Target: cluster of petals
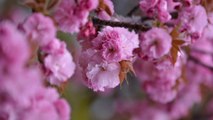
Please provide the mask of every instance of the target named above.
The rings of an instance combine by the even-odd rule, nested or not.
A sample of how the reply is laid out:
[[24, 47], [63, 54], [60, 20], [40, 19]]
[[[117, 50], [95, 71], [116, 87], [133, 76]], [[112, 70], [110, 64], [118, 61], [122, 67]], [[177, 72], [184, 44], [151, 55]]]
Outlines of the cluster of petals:
[[[166, 22], [170, 20], [171, 18], [171, 16], [169, 12], [169, 9], [171, 9], [169, 5], [172, 5], [173, 2], [169, 0], [143, 0], [141, 1], [140, 2], [140, 8], [144, 13], [145, 11], [145, 14], [151, 17], [155, 16], [156, 17], [162, 22]], [[171, 4], [168, 4], [169, 3]]]
[[140, 36], [140, 47], [142, 54], [150, 59], [157, 59], [169, 53], [170, 50], [172, 46], [172, 39], [168, 32], [165, 30], [161, 28], [152, 28], [152, 29], [144, 33], [141, 33]]
[[132, 61], [133, 59], [133, 50], [137, 48], [139, 46], [139, 42], [137, 34], [134, 33], [136, 32], [131, 32], [124, 28], [112, 27], [104, 27], [103, 30], [98, 33], [97, 37], [96, 37], [92, 40], [92, 44], [91, 48], [87, 49], [86, 50], [82, 52], [80, 59], [80, 65], [83, 71], [84, 75], [84, 79], [86, 82], [87, 86], [95, 91], [103, 91], [107, 88], [113, 88], [119, 85], [120, 81], [119, 74], [121, 69], [120, 66], [119, 62], [126, 60], [128, 61]]
[[172, 119], [177, 120], [183, 117], [187, 116], [190, 111], [190, 110], [196, 103], [200, 103], [202, 98], [199, 84], [195, 83], [194, 84], [193, 81], [186, 84], [187, 83], [181, 83], [185, 85], [180, 85], [179, 90], [179, 92], [176, 99], [171, 103], [173, 104], [167, 105], [169, 115], [170, 115]]
[[194, 5], [196, 6], [187, 7], [182, 10], [183, 11], [179, 13], [179, 18], [178, 18], [180, 25], [180, 31], [185, 33], [186, 41], [192, 41], [192, 42], [198, 39], [202, 36], [203, 31], [206, 26], [208, 22], [207, 15], [206, 11], [204, 7], [200, 5]]
[[54, 13], [54, 18], [58, 25], [61, 30], [65, 32], [72, 33], [79, 32], [80, 27], [84, 25], [85, 25], [88, 20], [88, 16], [90, 11], [96, 8], [98, 4], [98, 0], [62, 0], [55, 10]]
[[75, 64], [71, 55], [67, 49], [66, 48], [66, 44], [63, 42], [57, 39], [53, 39], [43, 51], [45, 52], [44, 65], [46, 72], [47, 78], [50, 83], [55, 85], [59, 85], [64, 82], [74, 74], [75, 68]]
[[54, 88], [47, 88], [43, 85], [42, 76], [40, 71], [38, 67], [32, 66], [27, 66], [30, 56], [29, 49], [29, 45], [25, 35], [16, 28], [16, 25], [7, 21], [4, 21], [0, 23], [0, 66], [1, 66], [0, 71], [0, 119], [7, 120], [50, 120], [69, 120], [70, 116], [70, 109], [68, 103], [63, 99], [59, 98], [59, 95]]
[[52, 20], [50, 18], [43, 15], [39, 13], [36, 13], [32, 15], [27, 18], [27, 19], [22, 26], [24, 31], [28, 38], [30, 40], [35, 42], [41, 46], [45, 46], [54, 36], [55, 38], [56, 33], [56, 29], [54, 24]]
[[[212, 14], [208, 14], [208, 23], [206, 27], [204, 28], [202, 36], [195, 42], [190, 46], [191, 50], [190, 55], [205, 65], [212, 67], [213, 67], [213, 61], [212, 57], [213, 53], [213, 35], [212, 33], [213, 31]], [[207, 86], [210, 88], [212, 88], [213, 82], [213, 78], [211, 70], [200, 65], [195, 62], [191, 61], [188, 61], [187, 66], [187, 74], [186, 74], [188, 79], [195, 82], [206, 85]]]
[[[162, 104], [156, 103], [154, 104], [146, 99], [147, 100], [139, 100], [141, 101], [132, 100], [124, 101], [119, 99], [116, 105], [116, 111], [119, 116], [124, 116], [124, 118], [128, 118], [131, 120], [178, 120], [181, 118], [185, 117], [189, 113], [191, 108], [196, 104], [200, 102], [201, 102], [201, 95], [199, 85], [195, 83], [195, 84], [191, 82], [189, 83], [181, 83], [176, 99], [166, 104]], [[207, 109], [208, 113], [212, 113], [212, 101]]]
[[163, 107], [158, 105], [159, 104], [151, 105], [151, 103], [145, 100], [137, 101], [134, 100], [130, 101], [120, 101], [120, 99], [116, 105], [116, 111], [119, 116], [124, 116], [124, 118], [129, 118], [131, 120], [171, 120], [171, 119], [167, 111], [166, 112], [164, 105]]
[[97, 33], [96, 29], [92, 22], [90, 21], [88, 21], [82, 28], [81, 26], [80, 32], [78, 34], [78, 40], [81, 46], [82, 50], [85, 50], [90, 48], [94, 45], [92, 45], [92, 40], [96, 37]]
[[185, 6], [192, 6], [200, 3], [202, 1], [200, 0], [184, 0], [182, 1]]
[[39, 48], [44, 55], [44, 67], [47, 74], [47, 80], [52, 84], [56, 85], [60, 85], [60, 83], [64, 82], [74, 74], [75, 65], [72, 57], [68, 50], [66, 48], [66, 44], [58, 39], [56, 37], [56, 29], [51, 18], [45, 16], [39, 13], [34, 13], [33, 15], [29, 16], [29, 18], [23, 24], [23, 28], [24, 32], [30, 41], [31, 41], [37, 44]]
[[134, 68], [137, 76], [141, 82], [142, 86], [142, 88], [149, 96], [152, 100], [162, 103], [166, 103], [170, 102], [175, 99], [178, 91], [175, 87], [177, 81], [181, 75], [182, 58], [181, 60], [180, 57], [174, 66], [172, 63], [172, 61], [170, 57], [169, 57], [162, 59], [155, 62], [145, 61], [141, 59], [137, 59], [135, 63], [134, 64]]
[[87, 86], [95, 91], [104, 91], [107, 89], [116, 87], [120, 82], [119, 77], [120, 67], [119, 63], [109, 63], [103, 60], [98, 52], [91, 49], [88, 49], [82, 53], [80, 57], [80, 64], [82, 71], [83, 75], [83, 79], [85, 82], [85, 83]]
[[114, 27], [115, 28], [107, 26], [100, 32], [99, 33], [97, 37], [92, 41], [94, 46], [100, 53], [104, 60], [105, 60], [108, 62], [119, 62], [123, 60], [131, 60], [133, 57], [133, 50], [139, 47], [139, 43], [138, 36], [135, 32], [131, 32], [124, 28]]

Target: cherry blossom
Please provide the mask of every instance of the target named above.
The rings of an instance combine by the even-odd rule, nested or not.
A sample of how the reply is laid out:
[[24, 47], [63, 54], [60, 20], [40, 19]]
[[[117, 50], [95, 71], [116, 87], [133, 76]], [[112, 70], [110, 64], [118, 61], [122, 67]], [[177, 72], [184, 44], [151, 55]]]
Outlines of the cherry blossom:
[[55, 26], [53, 22], [50, 18], [43, 15], [39, 13], [34, 13], [36, 14], [31, 15], [26, 21], [25, 23], [24, 21], [23, 28], [26, 34], [30, 40], [34, 41], [42, 46], [42, 45], [46, 45], [51, 39], [55, 37], [56, 34], [56, 30]]
[[181, 29], [179, 29], [183, 32], [186, 31], [186, 38], [188, 35], [191, 39], [193, 43], [194, 40], [196, 40], [201, 37], [203, 31], [207, 24], [207, 14], [205, 10], [202, 6], [198, 5], [195, 6], [189, 7], [188, 7], [183, 10], [180, 14], [179, 20], [181, 25]]
[[79, 32], [80, 27], [85, 24], [86, 24], [88, 16], [90, 11], [96, 8], [98, 4], [98, 1], [96, 0], [76, 0], [78, 1], [72, 0], [62, 0], [58, 7], [56, 9], [54, 13], [54, 17], [61, 30], [65, 32], [71, 32], [69, 33]]
[[170, 35], [164, 29], [158, 28], [152, 28], [152, 29], [144, 33], [141, 33], [140, 40], [140, 48], [142, 52], [145, 56], [147, 56], [151, 59], [156, 59], [161, 57], [169, 53], [170, 49], [172, 45], [171, 46], [172, 39]]
[[93, 45], [97, 48], [96, 49], [100, 50], [102, 56], [106, 61], [111, 62], [118, 62], [122, 60], [131, 60], [133, 56], [133, 50], [139, 47], [139, 42], [137, 34], [134, 33], [136, 32], [130, 32], [126, 29], [122, 28], [120, 28], [107, 27], [103, 29], [93, 41]]

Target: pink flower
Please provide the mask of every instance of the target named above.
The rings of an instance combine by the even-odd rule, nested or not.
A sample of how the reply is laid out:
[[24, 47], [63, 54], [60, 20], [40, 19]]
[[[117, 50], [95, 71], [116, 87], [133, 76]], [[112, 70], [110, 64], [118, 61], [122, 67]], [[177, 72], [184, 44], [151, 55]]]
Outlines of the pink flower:
[[169, 109], [168, 113], [170, 114], [171, 118], [175, 119], [179, 119], [183, 117], [188, 115], [190, 108], [192, 108], [194, 104], [201, 102], [201, 96], [200, 89], [199, 85], [195, 83], [196, 84], [192, 83], [188, 83], [190, 84], [184, 86], [178, 94], [178, 95], [175, 101], [170, 105], [168, 105], [168, 109]]
[[171, 18], [171, 16], [169, 12], [169, 9], [171, 9], [171, 5], [168, 10], [168, 1], [166, 0], [143, 0], [141, 1], [140, 2], [140, 6], [141, 10], [145, 12], [145, 14], [146, 14], [151, 17], [155, 16], [162, 22], [166, 22], [170, 20]]
[[79, 32], [79, 28], [85, 24], [88, 20], [88, 16], [90, 11], [96, 8], [98, 4], [98, 1], [96, 0], [77, 0], [77, 2], [74, 0], [62, 0], [58, 7], [56, 9], [54, 13], [54, 17], [56, 21], [59, 26], [59, 27], [62, 31], [71, 33], [78, 32]]
[[158, 4], [158, 8], [157, 6], [158, 10], [158, 15], [159, 13], [158, 18], [158, 19], [163, 22], [166, 22], [170, 20], [171, 18], [171, 16], [168, 10], [168, 1], [164, 0], [160, 0]]
[[183, 4], [188, 7], [198, 4], [200, 4], [201, 0], [183, 0]]
[[13, 24], [7, 21], [5, 21], [0, 23], [0, 60], [1, 67], [0, 68], [1, 69], [4, 67], [8, 68], [9, 66], [13, 68], [13, 70], [16, 69], [17, 66], [23, 66], [29, 58], [30, 56], [28, 44], [26, 40], [26, 39], [22, 33], [18, 31], [15, 24]]
[[56, 101], [55, 100], [54, 104], [56, 108], [60, 118], [60, 120], [69, 120], [70, 116], [70, 112], [71, 112], [69, 105], [65, 99], [60, 99]]
[[[25, 120], [46, 120], [69, 120], [70, 115], [70, 111], [68, 103], [62, 99], [59, 98], [59, 95], [56, 90], [51, 88], [46, 88], [48, 89], [40, 89], [31, 99], [31, 105], [22, 111], [21, 112], [20, 110], [21, 114], [19, 117], [20, 119]], [[64, 112], [62, 116], [62, 111]]]
[[87, 86], [95, 91], [104, 91], [107, 89], [116, 87], [120, 82], [119, 75], [120, 71], [120, 67], [119, 63], [108, 63], [102, 59], [100, 53], [95, 50], [91, 49], [88, 49], [81, 54], [79, 63], [80, 65], [82, 76], [84, 81]]
[[128, 118], [130, 120], [171, 120], [171, 119], [169, 115], [164, 107], [159, 106], [161, 105], [155, 104], [151, 104], [146, 98], [145, 100], [135, 101], [136, 100], [126, 101], [118, 101], [118, 105], [117, 103], [116, 108], [119, 116], [122, 116], [122, 118]]
[[66, 49], [66, 45], [65, 42], [63, 42], [56, 38], [53, 38], [49, 43], [44, 46], [43, 46], [40, 48], [42, 52], [43, 51], [44, 53], [51, 54], [57, 54], [64, 53], [62, 52]]
[[134, 33], [136, 32], [129, 32], [127, 29], [115, 27], [116, 28], [109, 27], [107, 27], [103, 29], [93, 41], [93, 46], [94, 44], [95, 48], [101, 51], [101, 54], [104, 59], [109, 62], [118, 62], [122, 60], [131, 60], [133, 56], [133, 50], [139, 46], [139, 42], [137, 34]]
[[49, 41], [55, 37], [56, 33], [56, 29], [52, 20], [51, 19], [51, 18], [45, 16], [39, 13], [35, 13], [29, 17], [23, 25], [23, 28], [25, 32], [28, 37], [28, 39], [34, 41], [40, 45], [41, 46], [43, 46], [50, 42]]
[[[0, 101], [0, 105], [1, 104], [5, 102], [10, 102], [7, 104], [16, 104], [20, 106], [21, 107], [25, 107], [30, 105], [30, 97], [34, 95], [37, 91], [38, 89], [42, 88], [42, 83], [40, 70], [36, 68], [26, 69], [22, 66], [19, 66], [19, 70], [11, 73], [9, 70], [7, 74], [4, 74], [4, 71], [1, 71], [0, 74], [1, 77], [0, 78], [0, 98], [4, 98], [4, 100], [2, 101]], [[30, 86], [30, 84], [33, 84], [33, 86]], [[11, 102], [14, 101], [16, 102]], [[8, 69], [10, 69], [9, 67]]]
[[119, 85], [120, 81], [119, 77], [120, 67], [118, 63], [105, 63], [97, 64], [89, 63], [87, 69], [86, 75], [88, 80], [88, 87], [94, 90], [95, 91], [104, 91], [104, 90], [109, 88], [113, 88]]
[[[66, 51], [66, 47], [65, 43], [61, 42], [59, 42], [61, 47], [59, 47], [59, 49], [53, 49], [53, 51], [56, 51], [48, 54], [44, 59], [44, 66], [48, 73], [48, 81], [52, 84], [58, 85], [63, 82], [64, 82], [74, 74], [75, 66], [73, 59], [71, 55], [67, 49]], [[55, 47], [57, 48], [57, 46]]]
[[180, 13], [179, 22], [181, 24], [181, 28], [180, 30], [181, 32], [185, 32], [186, 33], [186, 37], [189, 36], [192, 40], [196, 40], [201, 37], [202, 34], [205, 27], [206, 27], [207, 23], [207, 16], [206, 11], [203, 6], [198, 5], [196, 6], [188, 7], [186, 8]]
[[90, 21], [86, 23], [85, 26], [82, 27], [81, 30], [78, 35], [78, 39], [83, 39], [90, 40], [91, 35], [92, 37], [96, 35], [96, 29], [91, 21]]
[[181, 3], [179, 2], [174, 2], [174, 0], [167, 0], [168, 10], [170, 12], [172, 12], [177, 11], [175, 10], [181, 7]]
[[97, 32], [96, 29], [91, 21], [90, 21], [86, 23], [87, 24], [83, 26], [78, 34], [78, 41], [79, 41], [81, 45], [83, 50], [84, 50], [88, 49], [92, 47], [92, 41], [96, 36]]
[[156, 107], [157, 108], [150, 106], [152, 105], [148, 105], [145, 107], [144, 105], [143, 109], [145, 110], [141, 110], [140, 113], [141, 114], [132, 115], [134, 116], [130, 119], [132, 120], [171, 120], [170, 116], [164, 111]]
[[8, 22], [2, 22], [0, 25], [0, 85], [0, 119], [8, 120], [65, 120], [69, 120], [70, 115], [70, 111], [68, 103], [63, 100], [59, 98], [59, 94], [57, 92], [54, 88], [46, 88], [43, 84], [43, 77], [39, 69], [35, 66], [31, 65], [27, 65], [28, 59], [30, 55], [26, 38], [16, 29], [16, 25]]
[[140, 48], [143, 53], [147, 56], [152, 59], [156, 59], [161, 57], [169, 53], [170, 50], [172, 45], [171, 46], [172, 39], [168, 32], [167, 33], [164, 29], [158, 28], [152, 28], [152, 29], [146, 32], [147, 33], [142, 33], [140, 39]]
[[203, 84], [209, 87], [210, 88], [212, 88], [213, 84], [213, 80], [212, 71], [211, 71], [208, 69], [195, 63], [191, 61], [188, 62], [186, 67], [187, 67], [186, 75], [187, 79], [194, 82], [195, 83]]
[[159, 0], [141, 0], [140, 3], [140, 8], [145, 11], [147, 11], [152, 8], [153, 8], [158, 4]]
[[164, 104], [170, 102], [175, 99], [176, 96], [178, 91], [175, 89], [176, 83], [178, 79], [181, 75], [181, 71], [182, 63], [181, 59], [178, 59], [178, 61], [174, 66], [172, 63], [169, 57], [165, 59], [162, 59], [155, 62], [155, 64], [151, 62], [144, 61], [140, 59], [136, 60], [136, 61], [134, 64], [134, 68], [137, 76], [141, 82], [142, 88], [148, 94], [151, 99], [157, 102], [164, 103]]

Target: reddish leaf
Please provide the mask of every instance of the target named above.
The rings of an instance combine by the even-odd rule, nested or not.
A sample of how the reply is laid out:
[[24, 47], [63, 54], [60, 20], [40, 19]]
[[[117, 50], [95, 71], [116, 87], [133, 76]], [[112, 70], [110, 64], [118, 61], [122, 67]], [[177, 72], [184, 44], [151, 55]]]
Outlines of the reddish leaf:
[[38, 3], [44, 3], [48, 0], [34, 0]]
[[172, 37], [173, 38], [177, 38], [179, 36], [178, 27], [175, 27], [171, 33], [170, 33]]
[[184, 44], [185, 42], [185, 41], [178, 39], [179, 35], [178, 28], [180, 27], [175, 27], [171, 33], [170, 34], [173, 40], [172, 41], [172, 47], [170, 51], [172, 57], [172, 61], [174, 65], [175, 64], [177, 60], [178, 54], [179, 51], [180, 53], [180, 46]]
[[177, 60], [178, 53], [178, 49], [177, 49], [173, 47], [171, 48], [171, 52], [172, 60], [173, 64], [175, 64]]
[[104, 10], [105, 11], [111, 16], [112, 15], [112, 11], [110, 10], [109, 6], [105, 4], [104, 0], [99, 0], [99, 4], [98, 9]]
[[184, 44], [185, 42], [186, 41], [176, 39], [172, 41], [172, 44], [175, 45], [179, 46]]
[[120, 83], [121, 84], [125, 79], [128, 72], [132, 72], [134, 75], [135, 73], [131, 62], [126, 60], [124, 60], [118, 63], [120, 63], [120, 69], [121, 67], [119, 75]]

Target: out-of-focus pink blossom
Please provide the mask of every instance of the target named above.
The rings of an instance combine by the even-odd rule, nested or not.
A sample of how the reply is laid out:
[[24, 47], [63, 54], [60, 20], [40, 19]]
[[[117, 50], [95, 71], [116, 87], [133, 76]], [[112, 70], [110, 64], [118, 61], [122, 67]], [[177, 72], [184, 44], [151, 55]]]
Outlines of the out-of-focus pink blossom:
[[140, 59], [136, 60], [136, 61], [134, 64], [134, 68], [137, 76], [141, 82], [142, 88], [149, 96], [153, 100], [162, 103], [166, 103], [170, 102], [175, 99], [176, 96], [178, 91], [175, 89], [176, 83], [181, 74], [181, 71], [182, 63], [181, 59], [178, 59], [178, 61], [174, 66], [172, 63], [170, 59], [171, 58], [165, 58], [167, 59], [160, 60], [155, 63], [144, 61]]
[[16, 24], [11, 23], [7, 21], [4, 21], [0, 23], [0, 60], [1, 67], [0, 68], [1, 70], [6, 68], [3, 68], [4, 67], [8, 68], [9, 67], [13, 68], [13, 70], [16, 69], [17, 66], [21, 66], [26, 63], [27, 59], [28, 59], [30, 54], [29, 50], [28, 43], [26, 40], [26, 39], [22, 33], [18, 31], [18, 30], [15, 25]]
[[[192, 44], [191, 45], [191, 50], [190, 55], [205, 65], [212, 67], [213, 67], [213, 56], [212, 58], [213, 52], [213, 33], [212, 35], [213, 30], [213, 26], [210, 22], [205, 28], [201, 38]], [[209, 87], [210, 88], [212, 88], [213, 84], [213, 78], [212, 73], [209, 69], [204, 67], [201, 65], [197, 64], [197, 63], [192, 61], [188, 61], [187, 66], [186, 76], [188, 80], [202, 84], [203, 84]]]
[[[57, 41], [59, 42], [53, 42], [56, 43], [56, 46], [52, 45], [53, 50], [49, 50], [54, 52], [47, 54], [44, 59], [44, 66], [47, 72], [48, 80], [51, 84], [60, 85], [60, 83], [64, 82], [74, 74], [75, 66], [73, 59], [71, 55], [67, 49], [65, 43], [61, 42]], [[55, 40], [57, 40], [56, 38]], [[54, 48], [55, 46], [55, 50]]]
[[65, 42], [61, 42], [59, 39], [55, 38], [53, 38], [49, 43], [44, 46], [43, 46], [39, 49], [42, 49], [40, 50], [48, 54], [58, 54], [63, 53], [63, 52], [66, 47], [66, 46]]
[[[31, 106], [27, 107], [26, 110], [22, 111], [23, 112], [20, 116], [21, 119], [24, 120], [45, 120], [69, 120], [70, 111], [68, 103], [63, 99], [59, 99], [59, 96], [56, 90], [51, 88], [46, 89], [40, 90], [31, 98]], [[65, 112], [63, 113], [60, 112]]]
[[86, 23], [85, 26], [82, 27], [81, 30], [78, 35], [78, 39], [83, 39], [86, 40], [84, 39], [88, 40], [91, 36], [95, 37], [93, 36], [96, 35], [96, 29], [91, 21], [90, 21]]
[[200, 5], [195, 5], [197, 6], [188, 7], [182, 10], [182, 11], [179, 15], [179, 22], [181, 25], [180, 31], [182, 32], [186, 32], [186, 37], [188, 36], [190, 37], [192, 41], [196, 40], [200, 38], [203, 32], [203, 31], [207, 24], [207, 14], [205, 8]]
[[164, 29], [158, 28], [152, 28], [152, 29], [144, 33], [141, 33], [140, 40], [140, 48], [143, 53], [144, 54], [151, 59], [156, 59], [161, 57], [169, 53], [170, 49], [171, 49], [172, 45], [171, 46], [172, 39], [168, 32], [167, 33]]
[[54, 17], [56, 21], [59, 26], [59, 27], [62, 31], [71, 33], [78, 32], [79, 32], [80, 27], [84, 25], [88, 20], [88, 16], [90, 11], [96, 8], [98, 4], [98, 0], [66, 0], [62, 0], [58, 7], [56, 9], [54, 13]]
[[201, 0], [184, 0], [182, 1], [184, 6], [188, 7], [198, 4], [200, 4]]
[[[143, 0], [141, 1], [140, 2], [140, 6], [141, 10], [145, 12], [146, 14], [147, 15], [151, 17], [153, 17], [153, 16], [158, 18], [161, 22], [166, 22], [170, 20], [171, 19], [171, 15], [169, 14], [169, 10], [170, 8], [171, 9], [171, 5], [170, 7], [168, 10], [168, 2], [167, 0]], [[172, 4], [169, 4], [170, 5]]]
[[133, 32], [129, 32], [127, 29], [115, 27], [116, 28], [111, 27], [107, 27], [103, 29], [93, 41], [93, 44], [96, 48], [97, 49], [101, 51], [101, 54], [104, 59], [109, 62], [118, 62], [122, 60], [131, 60], [133, 56], [133, 50], [137, 48], [139, 45], [138, 35]]
[[43, 46], [47, 44], [51, 40], [55, 37], [56, 33], [56, 29], [53, 22], [51, 18], [45, 16], [39, 13], [35, 13], [29, 17], [26, 21], [26, 22], [23, 23], [23, 28], [25, 32], [28, 37], [28, 39], [34, 41], [40, 45], [41, 46]]
[[8, 22], [2, 22], [0, 25], [0, 67], [1, 65], [0, 75], [0, 119], [7, 120], [50, 120], [69, 120], [70, 115], [70, 111], [68, 103], [63, 100], [59, 98], [59, 94], [57, 92], [54, 88], [46, 88], [43, 84], [43, 79], [42, 81], [43, 76], [38, 68], [34, 66], [26, 65], [30, 56], [28, 46], [28, 42], [24, 36], [16, 29], [16, 25]]
[[169, 12], [173, 12], [177, 9], [181, 7], [181, 3], [179, 2], [174, 2], [174, 0], [167, 0], [168, 10]]
[[150, 104], [149, 102], [144, 100], [142, 101], [138, 101], [132, 100], [134, 101], [118, 101], [118, 103], [116, 105], [117, 114], [120, 116], [125, 116], [122, 118], [129, 118], [129, 120], [171, 120], [171, 119], [165, 108], [157, 105], [158, 104], [154, 105]]
[[47, 74], [48, 80], [51, 84], [60, 85], [60, 83], [64, 82], [74, 74], [75, 65], [73, 62], [72, 56], [66, 48], [66, 44], [64, 42], [60, 42], [60, 40], [56, 38], [56, 29], [51, 18], [46, 17], [39, 13], [35, 13], [27, 19], [27, 20], [23, 25], [24, 30], [28, 38], [29, 39], [38, 43], [40, 51], [45, 53], [44, 60], [43, 59], [44, 63], [45, 70]]
[[201, 100], [201, 96], [199, 84], [193, 83], [192, 82], [190, 83], [189, 84], [184, 86], [178, 94], [177, 97], [174, 102], [170, 105], [168, 105], [168, 110], [170, 111], [168, 111], [172, 119], [179, 119], [185, 116], [189, 113], [190, 108], [194, 106], [193, 105], [200, 102]]
[[91, 21], [90, 21], [85, 24], [87, 25], [85, 25], [81, 28], [79, 33], [78, 34], [78, 39], [81, 45], [83, 50], [85, 50], [91, 48], [92, 48], [92, 40], [96, 37], [97, 31], [96, 33], [96, 29]]

